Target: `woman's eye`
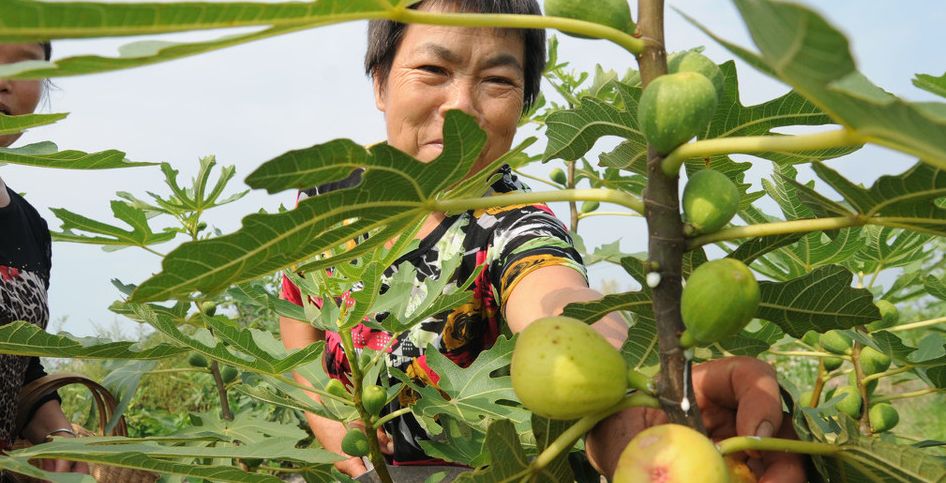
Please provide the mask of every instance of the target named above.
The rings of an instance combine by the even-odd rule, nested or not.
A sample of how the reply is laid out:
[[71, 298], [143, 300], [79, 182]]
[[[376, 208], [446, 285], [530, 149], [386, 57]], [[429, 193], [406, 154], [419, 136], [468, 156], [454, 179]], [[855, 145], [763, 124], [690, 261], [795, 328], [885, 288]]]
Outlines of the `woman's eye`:
[[441, 67], [433, 65], [422, 65], [417, 69], [427, 72], [435, 74], [445, 74], [446, 70]]

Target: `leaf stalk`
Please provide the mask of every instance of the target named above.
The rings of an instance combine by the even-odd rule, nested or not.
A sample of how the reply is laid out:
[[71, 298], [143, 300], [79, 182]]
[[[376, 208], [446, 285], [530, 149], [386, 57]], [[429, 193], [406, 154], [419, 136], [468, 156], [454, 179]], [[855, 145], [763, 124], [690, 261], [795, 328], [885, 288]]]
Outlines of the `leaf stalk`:
[[486, 197], [445, 200], [430, 200], [427, 205], [429, 210], [455, 213], [473, 209], [482, 209], [502, 206], [563, 201], [595, 201], [613, 203], [630, 209], [643, 215], [644, 210], [643, 201], [627, 193], [617, 190], [602, 188], [593, 188], [589, 189], [571, 189], [543, 192], [536, 192], [505, 194]]

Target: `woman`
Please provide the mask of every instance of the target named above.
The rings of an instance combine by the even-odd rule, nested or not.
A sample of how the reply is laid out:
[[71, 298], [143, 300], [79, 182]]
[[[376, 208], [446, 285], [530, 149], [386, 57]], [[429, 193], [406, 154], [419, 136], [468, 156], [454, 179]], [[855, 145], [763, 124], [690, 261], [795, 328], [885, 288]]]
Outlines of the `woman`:
[[[404, 260], [413, 264], [420, 278], [439, 275], [442, 261], [463, 259], [454, 277], [464, 281], [477, 265], [487, 265], [473, 286], [473, 302], [423, 322], [392, 343], [387, 363], [423, 383], [436, 383], [439, 376], [427, 367], [424, 350], [429, 344], [463, 367], [493, 343], [504, 323], [515, 334], [540, 317], [558, 315], [568, 303], [599, 299], [601, 295], [588, 287], [584, 269], [565, 228], [543, 204], [473, 211], [457, 215], [431, 214], [419, 234], [420, 245], [388, 269], [387, 278]], [[388, 144], [429, 163], [442, 152], [441, 131], [445, 112], [457, 108], [474, 117], [487, 134], [487, 143], [473, 170], [481, 169], [510, 148], [520, 115], [537, 96], [545, 56], [544, 32], [397, 24], [381, 21], [370, 24], [366, 68], [373, 81], [376, 104], [385, 117]], [[777, 384], [771, 367], [752, 358], [732, 358], [701, 365], [694, 369], [694, 383], [706, 423], [714, 437], [738, 434], [771, 436], [790, 422], [783, 420]], [[637, 431], [662, 421], [662, 412], [631, 409], [607, 419], [590, 434], [586, 442], [589, 458], [604, 475], [612, 475], [620, 452]], [[386, 424], [385, 446], [393, 464], [436, 464], [416, 443], [427, 436], [410, 414]], [[344, 379], [349, 369], [336, 334], [323, 333], [304, 323], [285, 318], [280, 321], [284, 344], [293, 349], [324, 339], [326, 343], [325, 364], [330, 376]], [[488, 13], [541, 14], [535, 0], [425, 0], [413, 6], [420, 9]], [[805, 481], [799, 457], [779, 455], [767, 460], [767, 481]], [[339, 453], [345, 428], [339, 423], [310, 414], [306, 416], [316, 435], [326, 448]], [[626, 336], [626, 324], [613, 314], [592, 325], [618, 348]], [[353, 333], [357, 348], [383, 349], [391, 339], [387, 334], [360, 326]], [[506, 169], [492, 191], [507, 192], [524, 188]], [[366, 471], [361, 459], [350, 458], [335, 465], [352, 477]], [[299, 291], [286, 278], [283, 297], [301, 304]], [[411, 404], [413, 395], [404, 390], [387, 410]], [[349, 186], [357, 182], [358, 176], [314, 191]]]
[[[0, 326], [19, 320], [30, 322], [45, 328], [49, 317], [46, 292], [48, 288], [51, 264], [51, 240], [46, 223], [28, 202], [5, 184], [0, 177], [0, 281]], [[54, 394], [42, 400], [33, 408], [27, 424], [19, 435], [14, 434], [19, 388], [45, 374], [38, 358], [7, 355], [0, 355], [0, 446], [7, 448], [20, 435], [35, 444], [42, 443], [52, 436], [75, 437], [70, 423], [63, 414], [58, 396]], [[44, 91], [43, 80], [12, 80], [0, 79], [0, 111], [7, 115], [33, 114]], [[49, 60], [51, 52], [50, 43], [36, 44], [0, 44], [0, 64], [31, 60]], [[42, 467], [48, 471], [63, 472], [73, 471], [88, 473], [87, 464], [61, 460], [45, 460]], [[22, 133], [0, 135], [0, 147], [6, 148], [18, 139]]]

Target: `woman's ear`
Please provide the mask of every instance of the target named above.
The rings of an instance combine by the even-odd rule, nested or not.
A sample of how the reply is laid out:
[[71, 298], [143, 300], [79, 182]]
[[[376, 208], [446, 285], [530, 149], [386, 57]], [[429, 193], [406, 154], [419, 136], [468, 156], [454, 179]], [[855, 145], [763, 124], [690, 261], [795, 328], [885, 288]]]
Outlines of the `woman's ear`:
[[384, 94], [383, 89], [382, 83], [377, 74], [373, 74], [372, 77], [374, 94], [376, 106], [379, 111], [385, 112]]

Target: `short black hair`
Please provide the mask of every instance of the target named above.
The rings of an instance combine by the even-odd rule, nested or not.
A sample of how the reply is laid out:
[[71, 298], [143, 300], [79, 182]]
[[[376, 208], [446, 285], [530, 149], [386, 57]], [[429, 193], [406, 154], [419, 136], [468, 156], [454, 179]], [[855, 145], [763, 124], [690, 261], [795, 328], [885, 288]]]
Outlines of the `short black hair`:
[[[375, 20], [368, 23], [368, 46], [365, 58], [365, 70], [367, 75], [374, 77], [383, 85], [389, 74], [396, 53], [406, 28], [406, 24], [387, 20]], [[525, 50], [524, 55], [524, 74], [525, 78], [524, 95], [524, 111], [528, 110], [538, 97], [542, 75], [546, 62], [546, 42], [545, 31], [541, 29], [512, 29], [520, 32], [523, 37]], [[441, 5], [455, 12], [472, 13], [542, 15], [537, 0], [423, 0], [409, 7], [417, 9], [424, 5]]]
[[44, 51], [44, 56], [46, 61], [49, 61], [51, 58], [52, 47], [51, 46], [51, 42], [47, 41], [45, 41], [40, 43]]

